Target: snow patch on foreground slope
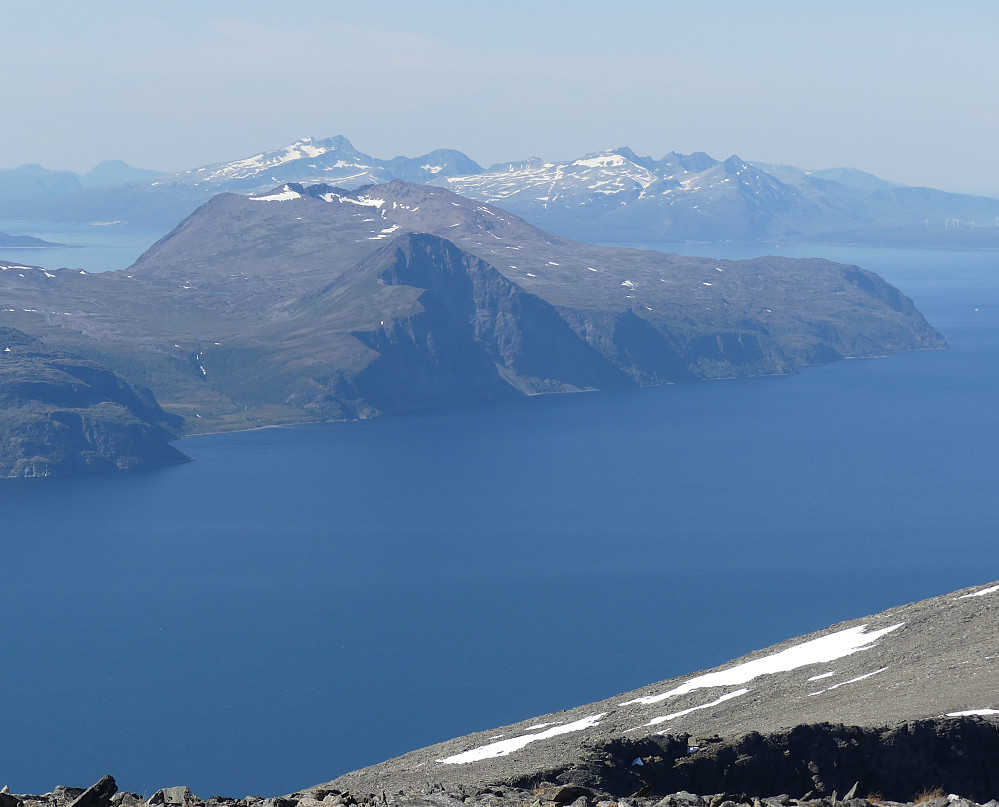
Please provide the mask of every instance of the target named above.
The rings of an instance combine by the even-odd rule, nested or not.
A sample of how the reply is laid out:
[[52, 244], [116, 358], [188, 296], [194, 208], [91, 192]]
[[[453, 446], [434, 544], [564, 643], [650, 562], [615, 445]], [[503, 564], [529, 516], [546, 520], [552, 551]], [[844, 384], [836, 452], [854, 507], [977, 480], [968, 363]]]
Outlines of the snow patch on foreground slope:
[[438, 761], [447, 764], [461, 764], [508, 755], [535, 741], [590, 728], [598, 724], [600, 720], [607, 713], [602, 713], [586, 717], [568, 724], [553, 727], [541, 732], [523, 735], [491, 743]]
[[901, 627], [903, 622], [883, 629], [866, 632], [867, 625], [861, 625], [835, 632], [770, 655], [728, 669], [711, 672], [692, 678], [677, 687], [661, 694], [636, 698], [622, 703], [621, 705], [657, 703], [670, 697], [689, 693], [702, 688], [738, 685], [747, 683], [762, 675], [791, 671], [803, 666], [820, 663], [827, 663], [868, 648], [881, 637]]
[[[876, 641], [905, 624], [899, 623], [888, 627], [868, 632], [865, 624], [832, 633], [767, 656], [726, 669], [695, 676], [669, 691], [657, 695], [641, 697], [622, 702], [621, 706], [654, 704], [671, 697], [690, 693], [703, 688], [724, 687], [747, 683], [761, 676], [791, 671], [803, 666], [827, 663], [872, 647]], [[506, 756], [539, 740], [588, 729], [598, 725], [607, 713], [603, 712], [562, 725], [493, 742], [436, 761], [446, 764], [462, 764]], [[657, 725], [702, 709], [711, 708], [749, 693], [750, 689], [744, 687], [724, 694], [712, 701], [673, 713], [653, 718], [646, 725]], [[831, 689], [868, 678], [884, 671], [881, 669], [831, 687]]]

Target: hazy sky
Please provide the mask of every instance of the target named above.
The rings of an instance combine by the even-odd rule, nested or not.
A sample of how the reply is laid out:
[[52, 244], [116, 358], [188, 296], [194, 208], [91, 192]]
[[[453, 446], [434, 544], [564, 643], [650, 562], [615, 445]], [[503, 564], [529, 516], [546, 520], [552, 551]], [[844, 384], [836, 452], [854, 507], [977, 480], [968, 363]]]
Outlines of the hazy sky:
[[1, 80], [0, 168], [29, 162], [84, 172], [102, 159], [122, 159], [139, 167], [175, 170], [246, 156], [308, 136], [345, 135], [361, 150], [379, 157], [414, 156], [440, 146], [460, 149], [482, 164], [532, 156], [563, 158], [621, 145], [658, 158], [672, 149], [813, 167], [855, 166], [903, 183], [999, 194], [999, 4], [994, 0], [823, 2], [817, 0], [550, 2], [546, 0], [417, 0], [343, 3], [338, 0], [165, 0], [131, 3], [120, 0], [53, 0], [4, 10]]

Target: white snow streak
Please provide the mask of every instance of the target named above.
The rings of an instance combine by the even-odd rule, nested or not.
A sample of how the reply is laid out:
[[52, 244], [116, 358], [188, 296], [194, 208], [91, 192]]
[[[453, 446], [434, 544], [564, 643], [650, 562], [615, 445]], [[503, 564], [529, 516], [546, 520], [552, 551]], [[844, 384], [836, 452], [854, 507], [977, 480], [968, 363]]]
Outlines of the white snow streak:
[[716, 706], [726, 701], [745, 694], [751, 691], [747, 688], [742, 688], [721, 696], [714, 701], [666, 715], [654, 718], [649, 721], [647, 725], [656, 725], [691, 713], [695, 711]]
[[670, 697], [689, 693], [701, 688], [739, 685], [747, 683], [760, 676], [790, 671], [809, 664], [827, 663], [870, 647], [875, 641], [905, 624], [901, 623], [883, 629], [867, 632], [865, 624], [835, 632], [791, 647], [779, 652], [723, 670], [703, 674], [690, 679], [674, 689], [658, 695], [639, 697], [623, 703], [621, 705], [657, 703]]
[[986, 716], [999, 714], [999, 710], [987, 708], [985, 709], [969, 710], [947, 713], [946, 716], [951, 717], [978, 716]]
[[959, 597], [958, 599], [961, 599], [982, 596], [999, 591], [999, 585], [995, 585], [976, 592]]
[[837, 689], [842, 686], [864, 680], [885, 671], [888, 667], [884, 667], [879, 669], [836, 684], [826, 689], [815, 692], [809, 693], [809, 696], [819, 695]]
[[499, 741], [442, 759], [437, 761], [446, 764], [462, 764], [509, 755], [535, 741], [587, 729], [596, 726], [606, 713], [600, 713], [567, 724], [556, 726], [540, 732], [522, 735]]
[[283, 191], [266, 196], [260, 197], [248, 197], [253, 201], [286, 201], [301, 198], [301, 194], [285, 186]]

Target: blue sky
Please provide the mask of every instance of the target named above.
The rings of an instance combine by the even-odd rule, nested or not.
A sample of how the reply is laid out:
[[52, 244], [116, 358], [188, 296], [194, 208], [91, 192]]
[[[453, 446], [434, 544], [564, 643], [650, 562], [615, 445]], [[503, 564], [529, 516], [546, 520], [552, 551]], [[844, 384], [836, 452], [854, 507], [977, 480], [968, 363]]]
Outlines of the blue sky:
[[48, 167], [85, 171], [102, 159], [121, 159], [140, 167], [176, 170], [257, 153], [308, 136], [346, 135], [360, 149], [380, 157], [418, 154], [440, 146], [460, 149], [482, 164], [532, 156], [563, 158], [624, 144], [656, 158], [673, 149], [812, 167], [854, 166], [904, 183], [999, 195], [998, 3], [993, 0], [881, 2], [689, 1], [550, 2], [536, 0], [345, 3], [337, 0], [150, 2], [56, 0], [5, 10], [0, 168], [36, 161]]

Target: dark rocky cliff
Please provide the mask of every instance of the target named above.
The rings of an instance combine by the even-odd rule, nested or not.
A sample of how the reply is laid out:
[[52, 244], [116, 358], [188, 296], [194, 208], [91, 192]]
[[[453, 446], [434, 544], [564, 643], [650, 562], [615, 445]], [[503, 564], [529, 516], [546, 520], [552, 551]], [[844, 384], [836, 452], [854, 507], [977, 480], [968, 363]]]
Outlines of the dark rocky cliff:
[[187, 458], [167, 442], [175, 436], [168, 430], [179, 425], [179, 419], [164, 412], [148, 391], [138, 392], [113, 372], [93, 362], [47, 348], [42, 342], [12, 328], [0, 328], [0, 477], [31, 477], [127, 469], [184, 462]]

